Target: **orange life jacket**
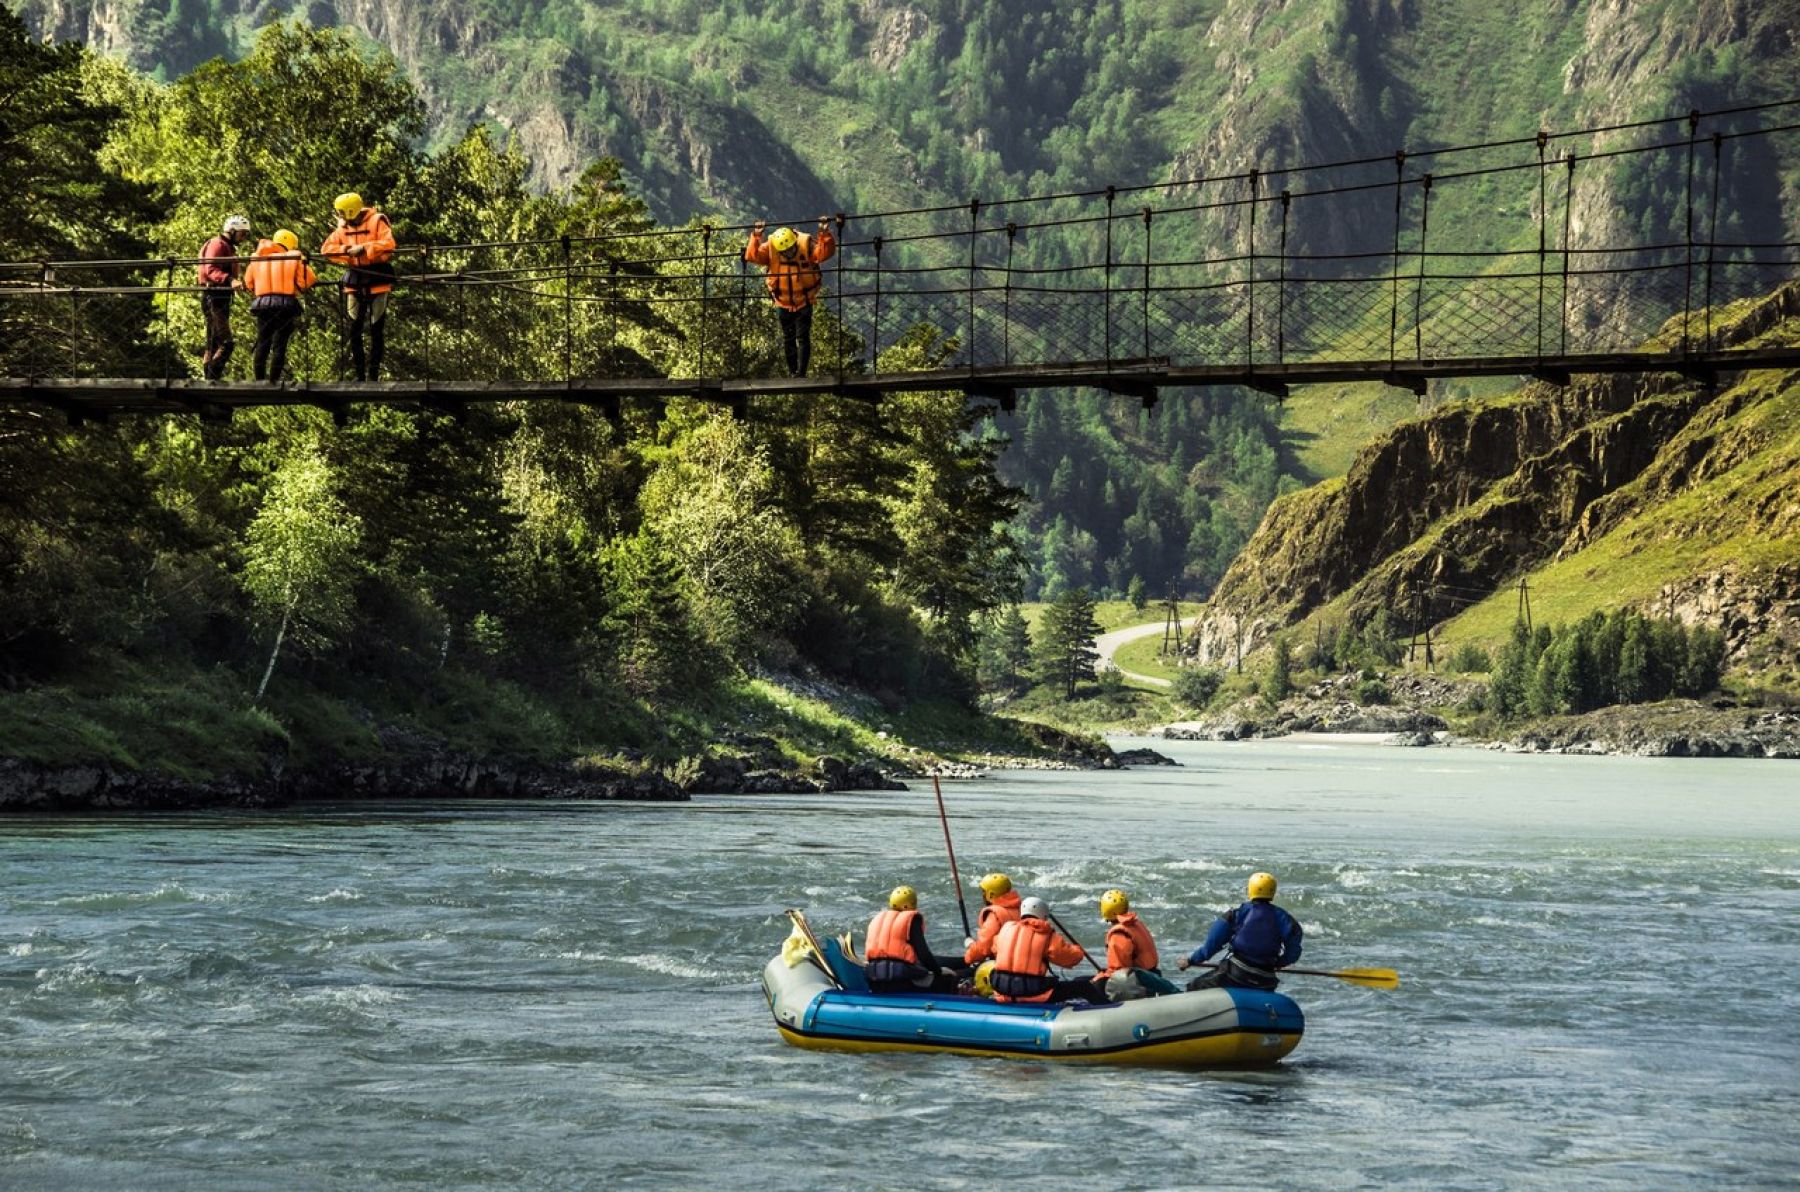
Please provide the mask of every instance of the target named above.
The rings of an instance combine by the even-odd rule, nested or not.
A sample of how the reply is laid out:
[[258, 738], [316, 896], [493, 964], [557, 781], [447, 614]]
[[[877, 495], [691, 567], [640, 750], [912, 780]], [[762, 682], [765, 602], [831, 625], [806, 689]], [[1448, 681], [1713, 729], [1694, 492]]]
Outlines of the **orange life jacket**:
[[1107, 930], [1107, 969], [1101, 976], [1109, 976], [1124, 969], [1133, 968], [1155, 969], [1159, 967], [1158, 953], [1149, 931], [1135, 913], [1127, 911], [1120, 916]]
[[745, 260], [767, 267], [766, 285], [777, 306], [790, 311], [799, 311], [812, 304], [822, 284], [820, 263], [830, 258], [835, 250], [835, 240], [828, 229], [816, 235], [798, 233], [798, 250], [791, 262], [776, 254], [758, 234], [753, 234], [745, 250]]
[[314, 272], [297, 251], [291, 252], [272, 240], [264, 240], [259, 243], [255, 254], [245, 270], [243, 288], [259, 297], [295, 297], [312, 286], [317, 279]]
[[920, 912], [915, 909], [900, 910], [886, 909], [876, 914], [870, 922], [865, 942], [864, 959], [868, 961], [883, 960], [899, 960], [916, 966], [919, 962], [917, 954], [910, 941], [913, 922], [919, 918]]
[[[334, 229], [321, 247], [321, 252], [329, 261], [349, 268], [342, 284], [344, 289], [363, 291], [373, 294], [387, 293], [394, 288], [396, 273], [391, 263], [397, 244], [387, 217], [371, 206], [353, 223], [346, 223]], [[346, 250], [357, 245], [365, 247], [363, 253], [353, 256], [344, 255]]]
[[1015, 889], [997, 897], [982, 907], [979, 913], [975, 943], [967, 948], [964, 955], [965, 964], [974, 965], [994, 956], [994, 943], [1001, 928], [1008, 922], [1019, 921], [1022, 897]]

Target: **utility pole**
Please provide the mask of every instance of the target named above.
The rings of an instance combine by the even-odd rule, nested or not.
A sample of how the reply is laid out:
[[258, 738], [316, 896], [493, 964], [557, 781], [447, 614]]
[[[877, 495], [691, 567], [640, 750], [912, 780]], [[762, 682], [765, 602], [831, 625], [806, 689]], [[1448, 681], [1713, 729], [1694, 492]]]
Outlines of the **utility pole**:
[[1532, 618], [1529, 595], [1528, 578], [1523, 576], [1519, 579], [1518, 596], [1517, 619], [1523, 621], [1528, 635], [1532, 633]]
[[1165, 622], [1161, 655], [1166, 657], [1172, 654], [1179, 655], [1182, 650], [1182, 634], [1178, 600], [1172, 591], [1165, 603]]

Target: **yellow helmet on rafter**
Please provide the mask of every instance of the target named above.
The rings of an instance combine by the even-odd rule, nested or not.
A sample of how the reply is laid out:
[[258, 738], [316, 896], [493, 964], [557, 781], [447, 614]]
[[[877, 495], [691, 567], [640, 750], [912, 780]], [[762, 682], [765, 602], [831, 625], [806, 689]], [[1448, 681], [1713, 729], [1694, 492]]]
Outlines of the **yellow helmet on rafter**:
[[917, 909], [917, 897], [916, 892], [910, 885], [899, 885], [892, 890], [888, 897], [888, 905], [890, 909], [897, 910]]
[[1274, 876], [1266, 872], [1258, 872], [1251, 875], [1247, 883], [1247, 895], [1252, 900], [1266, 900], [1271, 899], [1275, 896], [1277, 888], [1277, 881]]
[[1099, 901], [1099, 911], [1102, 918], [1109, 921], [1130, 910], [1129, 898], [1122, 890], [1112, 889], [1104, 892]]
[[355, 219], [364, 209], [365, 205], [361, 196], [355, 192], [347, 192], [338, 196], [333, 203], [334, 208], [340, 217], [346, 220]]
[[976, 969], [973, 976], [973, 988], [979, 996], [992, 997], [994, 993], [991, 978], [997, 962], [993, 960], [987, 960]]
[[978, 883], [979, 887], [989, 899], [996, 898], [1010, 892], [1013, 888], [1010, 878], [1005, 873], [995, 872], [982, 877]]
[[772, 250], [779, 254], [786, 255], [798, 247], [798, 234], [791, 228], [783, 227], [776, 230], [770, 237], [768, 242]]

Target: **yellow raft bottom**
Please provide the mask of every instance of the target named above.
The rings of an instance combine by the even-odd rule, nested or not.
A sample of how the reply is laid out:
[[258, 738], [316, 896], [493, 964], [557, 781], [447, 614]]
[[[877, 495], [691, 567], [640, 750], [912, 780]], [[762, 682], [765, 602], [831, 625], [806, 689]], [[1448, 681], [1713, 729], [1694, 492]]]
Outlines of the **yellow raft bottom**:
[[1149, 1042], [1128, 1048], [1103, 1051], [1022, 1052], [928, 1043], [923, 1044], [878, 1040], [851, 1040], [804, 1035], [778, 1023], [777, 1027], [786, 1042], [804, 1049], [843, 1052], [932, 1052], [969, 1056], [1066, 1063], [1149, 1066], [1168, 1068], [1211, 1068], [1267, 1065], [1282, 1059], [1298, 1045], [1301, 1035], [1242, 1031], [1164, 1042]]

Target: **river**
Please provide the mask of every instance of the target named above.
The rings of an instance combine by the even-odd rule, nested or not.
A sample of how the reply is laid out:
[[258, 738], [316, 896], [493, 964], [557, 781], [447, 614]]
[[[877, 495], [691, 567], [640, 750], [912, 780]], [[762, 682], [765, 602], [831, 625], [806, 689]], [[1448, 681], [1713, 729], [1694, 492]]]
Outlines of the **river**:
[[1003, 867], [1092, 947], [1102, 935], [1092, 904], [1104, 888], [1125, 886], [1172, 964], [1263, 867], [1306, 929], [1306, 966], [1398, 968], [1395, 993], [1302, 976], [1284, 983], [1308, 1014], [1307, 1037], [1271, 1071], [1198, 1074], [930, 1056], [836, 1056], [788, 1048], [774, 1032], [756, 975], [786, 933], [781, 909], [800, 903], [828, 931], [863, 924], [893, 883], [915, 883], [938, 942], [961, 937], [929, 785], [907, 793], [701, 798], [691, 804], [367, 805], [263, 813], [0, 820], [0, 1188], [766, 1188], [990, 1188], [1027, 1182], [1114, 1189], [1227, 1184], [1292, 1188], [1795, 1187], [1800, 1164], [1800, 770], [1784, 763], [1536, 756], [1290, 741], [1158, 744], [1184, 766], [1119, 773], [1008, 773], [945, 787], [965, 874]]

